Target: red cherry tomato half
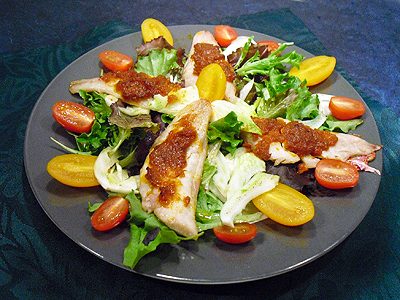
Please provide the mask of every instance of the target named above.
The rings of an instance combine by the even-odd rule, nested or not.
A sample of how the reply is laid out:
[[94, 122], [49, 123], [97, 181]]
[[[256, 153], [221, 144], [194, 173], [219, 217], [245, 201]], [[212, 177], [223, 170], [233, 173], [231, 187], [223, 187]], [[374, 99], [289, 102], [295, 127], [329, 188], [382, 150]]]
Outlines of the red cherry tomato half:
[[102, 204], [93, 214], [91, 218], [91, 223], [93, 228], [98, 231], [107, 231], [117, 226], [126, 219], [126, 217], [129, 211], [129, 202], [124, 198], [119, 196], [115, 196], [109, 198], [104, 202]]
[[341, 120], [348, 120], [356, 118], [362, 116], [365, 112], [365, 107], [363, 103], [359, 100], [341, 96], [335, 96], [331, 98], [329, 105], [329, 109], [331, 110], [332, 114], [336, 119]]
[[357, 185], [359, 180], [359, 175], [358, 171], [355, 166], [349, 163], [338, 160], [332, 159], [322, 159], [317, 165], [315, 171], [315, 176], [318, 183], [324, 187], [331, 189], [340, 189], [349, 188], [353, 187]]
[[235, 29], [228, 25], [216, 25], [214, 29], [214, 36], [216, 40], [221, 47], [225, 47], [229, 46], [232, 42], [234, 40], [238, 37], [238, 35]]
[[108, 69], [115, 72], [116, 71], [126, 71], [130, 69], [133, 65], [133, 59], [129, 56], [114, 50], [108, 50], [104, 51], [99, 54], [99, 58], [102, 64]]
[[93, 111], [85, 106], [81, 104], [73, 102], [61, 100], [55, 103], [52, 108], [52, 115], [55, 120], [62, 126], [67, 130], [76, 133], [80, 133], [89, 132], [95, 119], [95, 115]]
[[218, 239], [224, 242], [232, 244], [239, 244], [247, 242], [251, 240], [255, 237], [257, 233], [257, 229], [256, 225], [247, 223], [238, 223], [234, 227], [224, 226], [220, 226], [213, 228], [214, 233]]
[[263, 41], [258, 41], [257, 44], [262, 45], [268, 46], [267, 47], [269, 52], [272, 52], [278, 49], [279, 48], [279, 44], [275, 41], [269, 40], [261, 40]]

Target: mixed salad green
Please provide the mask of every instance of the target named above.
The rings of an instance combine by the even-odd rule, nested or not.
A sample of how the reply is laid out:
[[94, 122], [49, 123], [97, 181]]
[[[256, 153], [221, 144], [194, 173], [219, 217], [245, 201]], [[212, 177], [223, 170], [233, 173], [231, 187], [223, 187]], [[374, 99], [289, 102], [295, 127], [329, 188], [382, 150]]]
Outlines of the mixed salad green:
[[[162, 223], [154, 214], [145, 212], [142, 207], [138, 188], [139, 180], [138, 173], [153, 142], [179, 111], [188, 104], [198, 99], [197, 87], [188, 87], [174, 92], [177, 100], [170, 104], [166, 96], [157, 95], [139, 107], [123, 103], [113, 96], [95, 92], [80, 91], [79, 96], [83, 99], [83, 104], [94, 112], [95, 118], [90, 131], [79, 134], [70, 132], [75, 138], [76, 150], [65, 146], [53, 139], [57, 143], [70, 153], [98, 156], [94, 171], [101, 186], [111, 195], [121, 195], [129, 201], [129, 219], [131, 238], [124, 251], [123, 265], [133, 268], [143, 256], [153, 251], [162, 243], [175, 244], [183, 240], [196, 239], [205, 231], [225, 223], [247, 222], [252, 223], [265, 219], [265, 215], [256, 209], [251, 203], [252, 199], [277, 185], [280, 177], [266, 173], [266, 163], [253, 154], [244, 150], [241, 132], [262, 133], [251, 117], [280, 118], [304, 122], [311, 127], [325, 130], [347, 132], [362, 123], [361, 118], [341, 122], [325, 112], [326, 102], [310, 92], [305, 82], [289, 74], [288, 69], [299, 64], [305, 58], [295, 51], [287, 51], [292, 43], [283, 43], [274, 51], [262, 57], [257, 49], [253, 55], [249, 55], [257, 43], [250, 36], [244, 45], [237, 50], [240, 55], [234, 66], [236, 78], [234, 83], [239, 96], [236, 102], [217, 100], [212, 103], [213, 117], [208, 129], [208, 150], [197, 200], [196, 219], [200, 235], [190, 238], [182, 237]], [[145, 55], [139, 56], [134, 66], [134, 70], [153, 76], [163, 75], [175, 83], [182, 83], [182, 65], [179, 50], [170, 47], [150, 49]], [[92, 214], [100, 207], [102, 203], [89, 203], [88, 210]]]

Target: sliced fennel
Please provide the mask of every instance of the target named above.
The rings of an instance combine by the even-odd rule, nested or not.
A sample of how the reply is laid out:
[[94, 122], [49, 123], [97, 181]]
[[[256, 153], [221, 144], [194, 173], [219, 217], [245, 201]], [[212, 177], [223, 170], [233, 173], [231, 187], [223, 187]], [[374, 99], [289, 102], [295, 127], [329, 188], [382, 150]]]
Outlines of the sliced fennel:
[[[216, 167], [216, 171], [208, 183], [208, 187], [209, 191], [224, 203], [220, 212], [220, 220], [222, 224], [231, 226], [240, 219], [243, 220], [246, 214], [244, 210], [250, 201], [254, 198], [274, 188], [277, 184], [279, 180], [279, 176], [269, 174], [265, 173], [265, 162], [257, 157], [252, 153], [247, 153], [245, 148], [238, 148], [234, 154], [229, 154], [224, 156], [219, 150], [216, 155], [216, 146], [211, 145], [207, 159], [208, 164]], [[262, 220], [262, 214], [254, 218], [260, 220]]]
[[138, 186], [139, 176], [129, 176], [126, 170], [123, 169], [120, 164], [118, 158], [118, 151], [110, 147], [107, 147], [101, 151], [95, 163], [94, 168], [94, 173], [96, 178], [102, 187], [107, 191], [121, 194], [126, 195], [133, 191], [136, 192], [138, 191]]

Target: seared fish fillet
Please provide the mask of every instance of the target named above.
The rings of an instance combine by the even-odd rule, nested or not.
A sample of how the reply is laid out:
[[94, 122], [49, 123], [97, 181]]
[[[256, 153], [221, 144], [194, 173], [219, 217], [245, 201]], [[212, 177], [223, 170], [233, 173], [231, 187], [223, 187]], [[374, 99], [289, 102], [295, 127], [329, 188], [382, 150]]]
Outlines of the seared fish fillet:
[[198, 233], [195, 218], [195, 213], [197, 202], [197, 196], [207, 149], [207, 130], [212, 110], [209, 101], [199, 100], [188, 105], [176, 115], [173, 121], [161, 135], [157, 138], [150, 151], [140, 172], [140, 183], [139, 190], [142, 197], [142, 208], [148, 212], [152, 212], [169, 227], [184, 236], [191, 237]]
[[118, 98], [121, 98], [121, 94], [116, 91], [116, 85], [117, 81], [113, 82], [106, 82], [104, 81], [100, 78], [93, 78], [89, 79], [84, 79], [73, 81], [71, 83], [69, 89], [72, 94], [78, 93], [81, 90], [88, 92], [92, 92], [95, 91], [99, 93], [102, 93], [111, 95]]
[[[198, 31], [194, 36], [192, 43], [191, 49], [189, 53], [189, 56], [184, 66], [182, 77], [185, 82], [185, 87], [191, 86], [195, 86], [198, 76], [194, 74], [195, 63], [192, 58], [195, 50], [194, 46], [197, 44], [202, 43], [210, 44], [219, 47], [219, 46], [212, 33], [208, 31]], [[225, 96], [226, 100], [230, 101], [235, 102], [236, 98], [235, 93], [236, 93], [236, 89], [232, 82], [227, 82], [226, 87]], [[219, 99], [222, 100], [224, 99]]]
[[[340, 133], [333, 133], [337, 138], [336, 143], [320, 154], [322, 155], [314, 156], [310, 155], [300, 156], [286, 149], [284, 143], [278, 142], [272, 142], [267, 149], [263, 146], [263, 139], [268, 139], [264, 135], [260, 135], [245, 133], [243, 136], [244, 140], [248, 147], [262, 158], [265, 157], [274, 162], [275, 165], [284, 164], [290, 164], [295, 163], [301, 160], [305, 169], [314, 168], [321, 158], [338, 159], [338, 160], [347, 161], [355, 157], [364, 156], [369, 157], [371, 161], [375, 156], [375, 152], [381, 149], [382, 146], [369, 143], [363, 139], [355, 135]], [[364, 170], [370, 171], [364, 165]], [[267, 134], [264, 131], [263, 134]]]
[[171, 92], [180, 90], [181, 86], [178, 84], [170, 82], [170, 80], [163, 76], [150, 76], [144, 73], [129, 69], [131, 70], [112, 72], [105, 73], [101, 78], [84, 79], [71, 82], [69, 90], [73, 94], [77, 93], [81, 90], [89, 92], [94, 91], [111, 95], [129, 104], [136, 105], [147, 101], [157, 95], [167, 96]]

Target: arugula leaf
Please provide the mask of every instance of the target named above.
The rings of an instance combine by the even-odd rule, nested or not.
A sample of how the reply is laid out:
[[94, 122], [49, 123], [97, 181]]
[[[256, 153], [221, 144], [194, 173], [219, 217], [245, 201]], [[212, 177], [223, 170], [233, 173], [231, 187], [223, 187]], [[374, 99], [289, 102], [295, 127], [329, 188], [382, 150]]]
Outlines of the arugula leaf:
[[330, 114], [325, 122], [319, 129], [323, 130], [334, 131], [340, 131], [346, 133], [347, 133], [363, 123], [363, 119], [355, 119], [344, 121], [338, 120], [331, 115]]
[[220, 119], [211, 123], [210, 123], [207, 135], [210, 143], [213, 143], [220, 140], [222, 141], [221, 149], [231, 153], [233, 153], [236, 149], [242, 142], [239, 136], [240, 130], [243, 124], [243, 122], [238, 121], [237, 116], [234, 112], [231, 112], [223, 118]]
[[124, 251], [124, 255], [123, 264], [131, 268], [134, 268], [141, 258], [147, 254], [156, 250], [156, 249], [161, 243], [176, 244], [183, 240], [187, 240], [192, 238], [185, 238], [177, 235], [174, 231], [170, 229], [164, 224], [153, 214], [149, 214], [143, 211], [140, 201], [133, 192], [126, 196], [126, 198], [130, 204], [130, 219], [129, 219], [131, 230], [130, 228], [131, 237], [129, 242]]
[[138, 72], [142, 72], [147, 74], [151, 76], [156, 76], [161, 75], [166, 76], [174, 69], [179, 67], [177, 60], [177, 50], [173, 49], [168, 49], [164, 48], [162, 49], [155, 49], [151, 50], [147, 56], [140, 56], [137, 63], [135, 65], [135, 70]]

